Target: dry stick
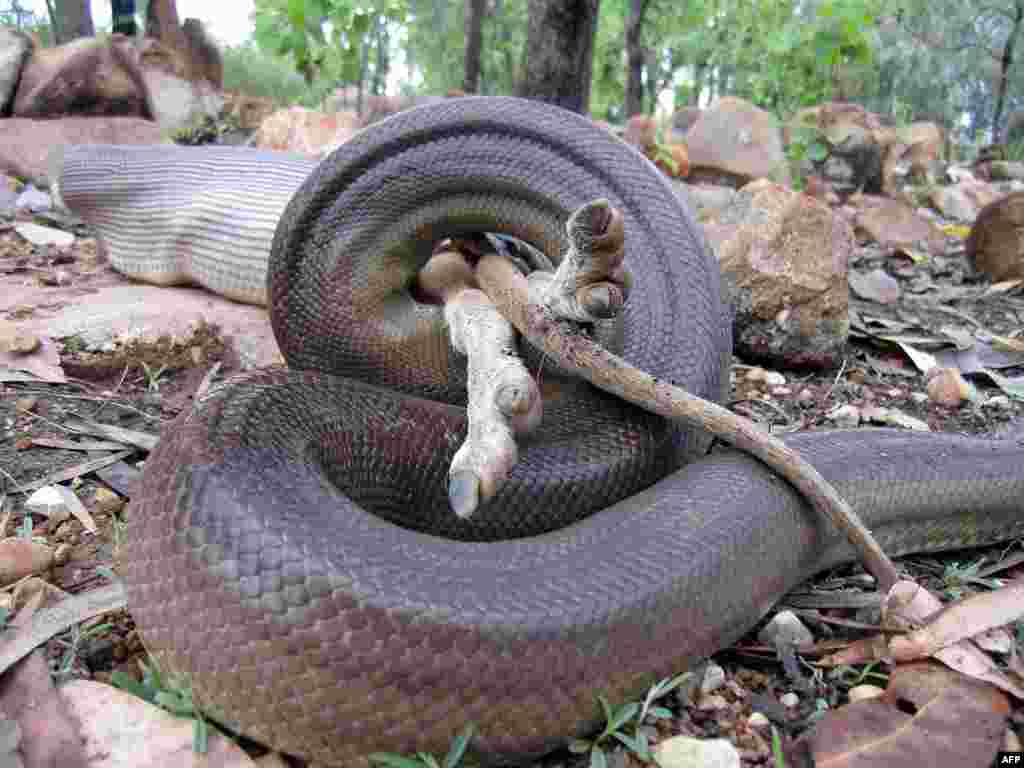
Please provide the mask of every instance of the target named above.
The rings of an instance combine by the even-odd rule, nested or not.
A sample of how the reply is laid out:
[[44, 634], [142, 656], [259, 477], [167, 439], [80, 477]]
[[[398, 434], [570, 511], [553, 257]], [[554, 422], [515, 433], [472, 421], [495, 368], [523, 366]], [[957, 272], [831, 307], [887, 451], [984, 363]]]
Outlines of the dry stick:
[[659, 381], [578, 332], [573, 332], [569, 324], [556, 318], [547, 307], [530, 303], [527, 282], [511, 264], [495, 254], [487, 254], [477, 264], [477, 282], [508, 320], [533, 344], [566, 368], [573, 370], [599, 388], [656, 414], [703, 430], [756, 457], [788, 480], [808, 501], [815, 510], [829, 519], [836, 528], [844, 533], [859, 554], [864, 566], [876, 579], [881, 590], [887, 592], [898, 579], [896, 568], [852, 509], [831, 485], [795, 451], [776, 438], [760, 430], [751, 422], [714, 403], [692, 395], [667, 381]]

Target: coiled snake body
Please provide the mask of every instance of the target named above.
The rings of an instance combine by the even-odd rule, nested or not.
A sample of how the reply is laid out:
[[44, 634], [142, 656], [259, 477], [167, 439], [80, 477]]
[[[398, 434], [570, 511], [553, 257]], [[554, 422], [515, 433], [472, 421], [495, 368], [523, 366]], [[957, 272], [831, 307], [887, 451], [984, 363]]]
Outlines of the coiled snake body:
[[[147, 462], [141, 496], [133, 501], [126, 573], [132, 612], [150, 650], [169, 670], [188, 678], [203, 709], [259, 741], [332, 765], [356, 764], [372, 751], [442, 750], [467, 721], [478, 723], [477, 748], [493, 757], [523, 757], [550, 749], [595, 725], [597, 692], [617, 701], [734, 641], [799, 580], [850, 555], [838, 536], [815, 519], [792, 489], [752, 459], [730, 451], [699, 458], [708, 441], [545, 369], [545, 426], [522, 446], [520, 462], [496, 499], [466, 522], [447, 511], [447, 465], [465, 433], [465, 365], [450, 351], [440, 308], [416, 303], [409, 289], [437, 239], [478, 231], [502, 232], [533, 243], [557, 260], [569, 211], [602, 196], [626, 214], [627, 257], [636, 281], [621, 324], [621, 353], [631, 362], [711, 400], [722, 394], [731, 335], [719, 294], [718, 269], [694, 221], [656, 171], [629, 148], [583, 118], [532, 101], [466, 98], [401, 113], [360, 134], [313, 170], [286, 207], [275, 234], [267, 284], [274, 332], [291, 367], [247, 374], [208, 395], [170, 429]], [[787, 439], [849, 500], [890, 554], [980, 543], [1024, 534], [1024, 442], [879, 430], [804, 434]], [[117, 225], [117, 210], [171, 208], [190, 178], [213, 190], [220, 174], [252, 183], [208, 203], [237, 208], [243, 232], [247, 214], [297, 186], [301, 165], [263, 152], [161, 148], [69, 154], [60, 183], [65, 202], [130, 245], [171, 236], [231, 252], [202, 279], [215, 290], [239, 281], [237, 236], [195, 217], [186, 229], [171, 214], [134, 235]], [[144, 169], [159, 161], [168, 171], [158, 179]], [[102, 173], [89, 159], [117, 157]], [[542, 361], [526, 349], [532, 371]]]

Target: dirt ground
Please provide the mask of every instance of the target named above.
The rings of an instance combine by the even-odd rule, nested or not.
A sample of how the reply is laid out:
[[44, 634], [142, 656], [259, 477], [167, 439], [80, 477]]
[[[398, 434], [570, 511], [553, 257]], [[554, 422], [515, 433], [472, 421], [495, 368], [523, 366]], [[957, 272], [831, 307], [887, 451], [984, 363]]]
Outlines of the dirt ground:
[[[123, 451], [91, 445], [114, 438], [88, 425], [103, 424], [154, 438], [190, 405], [197, 388], [251, 365], [262, 365], [276, 358], [262, 308], [236, 306], [190, 289], [151, 288], [129, 284], [104, 263], [87, 231], [68, 225], [81, 236], [68, 251], [28, 246], [0, 223], [0, 316], [54, 349], [42, 368], [52, 381], [20, 380], [8, 370], [0, 384], [0, 481], [6, 490], [2, 534], [38, 536], [64, 552], [62, 562], [46, 578], [72, 595], [105, 583], [104, 568], [116, 568], [120, 541], [131, 510], [127, 505], [147, 450], [117, 439], [129, 452], [113, 462], [108, 459]], [[1024, 413], [1024, 400], [1010, 395], [985, 375], [971, 377], [978, 394], [956, 406], [940, 406], [928, 398], [924, 378], [902, 347], [878, 337], [895, 328], [906, 338], [937, 338], [936, 329], [1020, 339], [1024, 328], [1024, 287], [992, 293], [987, 282], [970, 274], [958, 244], [952, 241], [947, 257], [924, 265], [896, 265], [897, 276], [921, 290], [906, 293], [898, 304], [885, 306], [855, 298], [851, 306], [854, 336], [844, 367], [830, 371], [783, 372], [784, 381], [764, 379], [736, 360], [731, 408], [778, 431], [834, 427], [837, 408], [879, 406], [928, 424], [929, 429], [977, 434], [997, 432]], [[815, 718], [819, 699], [834, 707], [845, 701], [851, 678], [794, 674], [752, 635], [715, 659], [726, 667], [734, 701], [748, 695], [788, 737], [797, 737]], [[210, 322], [161, 328], [156, 334], [91, 340], [76, 332], [55, 342], [54, 325], [77, 307], [108, 308], [107, 291], [138, 291], [144, 306], [151, 291], [187, 296]], [[46, 647], [55, 674], [109, 680], [114, 669], [138, 676], [137, 660], [144, 652], [129, 615], [123, 612], [106, 618], [109, 630], [81, 645], [70, 664], [60, 636]], [[938, 591], [963, 593], [977, 588], [977, 572], [1002, 562], [1010, 565], [994, 575], [1007, 580], [1024, 576], [1020, 541], [1003, 546], [948, 555], [911, 558], [909, 570]], [[766, 740], [741, 729], [736, 716], [680, 698], [675, 704], [673, 718], [658, 723], [655, 735], [733, 736], [746, 765], [769, 764]], [[29, 487], [72, 478], [76, 493], [99, 526], [98, 535], [88, 534], [76, 517], [58, 521], [24, 512]], [[864, 633], [827, 620], [813, 625], [816, 638], [842, 644]], [[851, 268], [865, 272], [889, 258], [865, 246]], [[856, 567], [821, 576], [822, 584], [861, 584]], [[871, 611], [832, 608], [831, 618], [873, 622]], [[173, 304], [147, 321], [188, 318], [188, 312]], [[1000, 368], [1009, 381], [1024, 375], [1024, 357]], [[799, 706], [781, 710], [776, 702], [782, 692], [799, 692]], [[1018, 703], [1010, 721], [1018, 734], [1024, 734], [1024, 712]], [[562, 765], [581, 759], [564, 753], [544, 762]], [[81, 466], [104, 461], [108, 464], [82, 473]]]

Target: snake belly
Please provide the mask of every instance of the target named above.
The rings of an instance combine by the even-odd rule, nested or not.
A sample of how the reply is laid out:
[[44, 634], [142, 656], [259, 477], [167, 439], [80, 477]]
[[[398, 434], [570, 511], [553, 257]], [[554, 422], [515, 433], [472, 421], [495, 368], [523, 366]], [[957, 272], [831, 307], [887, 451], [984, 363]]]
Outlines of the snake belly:
[[[591, 121], [544, 104], [508, 98], [465, 98], [401, 113], [361, 133], [317, 166], [289, 200], [274, 235], [267, 276], [272, 325], [290, 367], [246, 374], [211, 392], [169, 428], [146, 464], [141, 493], [133, 501], [124, 569], [132, 611], [148, 649], [166, 670], [188, 681], [200, 706], [218, 720], [278, 749], [331, 765], [362, 764], [370, 752], [442, 751], [468, 721], [478, 725], [474, 746], [492, 759], [521, 759], [545, 752], [592, 728], [599, 718], [596, 694], [617, 702], [727, 645], [755, 624], [783, 593], [815, 571], [851, 557], [849, 551], [788, 486], [754, 460], [730, 451], [702, 457], [707, 440], [544, 368], [545, 424], [521, 446], [521, 460], [499, 495], [467, 523], [446, 508], [446, 467], [465, 434], [465, 369], [448, 347], [441, 309], [416, 302], [411, 285], [440, 238], [481, 231], [505, 233], [532, 243], [558, 261], [569, 211], [605, 196], [626, 215], [626, 251], [635, 284], [621, 321], [620, 352], [628, 361], [712, 400], [721, 398], [732, 336], [719, 293], [718, 267], [695, 222], [654, 167]], [[1024, 442], [860, 429], [788, 437], [848, 499], [889, 553], [958, 547], [1024, 535]], [[211, 170], [250, 162], [254, 190], [276, 177], [274, 158], [215, 148], [200, 156]], [[118, 174], [156, 209], [163, 194], [128, 162]], [[220, 203], [245, 212], [255, 206], [245, 185]], [[200, 222], [176, 235], [205, 242], [215, 235]], [[148, 159], [166, 158], [173, 148], [147, 148]], [[543, 360], [529, 348], [522, 351], [533, 371]], [[84, 187], [103, 183], [84, 170]]]

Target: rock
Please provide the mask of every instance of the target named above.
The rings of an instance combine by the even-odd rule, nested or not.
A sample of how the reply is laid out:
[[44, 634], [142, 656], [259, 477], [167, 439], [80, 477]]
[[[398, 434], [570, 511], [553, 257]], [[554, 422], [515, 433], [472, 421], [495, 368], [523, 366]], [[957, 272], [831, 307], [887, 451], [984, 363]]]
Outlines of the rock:
[[28, 222], [22, 222], [15, 225], [14, 229], [25, 240], [36, 246], [45, 246], [52, 245], [62, 249], [70, 248], [74, 244], [76, 237], [72, 233]]
[[17, 117], [51, 118], [69, 115], [90, 115], [151, 116], [149, 96], [141, 79], [137, 50], [128, 38], [115, 34], [107, 38], [82, 38], [57, 47], [36, 50], [23, 67], [13, 106], [13, 115]]
[[724, 669], [720, 666], [714, 663], [709, 663], [705, 668], [703, 677], [700, 688], [701, 692], [705, 694], [712, 693], [722, 687], [725, 683], [726, 677]]
[[895, 134], [884, 126], [881, 117], [859, 105], [845, 102], [826, 102], [816, 106], [801, 109], [785, 127], [784, 134], [787, 145], [802, 135], [805, 142], [808, 128], [817, 130], [818, 139], [828, 147], [827, 157], [811, 165], [809, 170], [816, 173], [838, 193], [847, 194], [860, 190], [877, 193], [883, 189], [883, 171], [887, 144], [895, 139]]
[[846, 346], [849, 325], [847, 267], [854, 239], [849, 225], [820, 202], [763, 179], [744, 187], [731, 205], [705, 225], [705, 232], [717, 251], [724, 279], [725, 293], [735, 313], [735, 351], [741, 358], [773, 368], [828, 368], [837, 364]]
[[700, 107], [692, 106], [687, 106], [677, 109], [673, 114], [671, 120], [671, 126], [672, 142], [685, 143], [687, 135], [690, 129], [700, 118], [702, 111]]
[[808, 645], [814, 643], [814, 638], [812, 634], [792, 611], [784, 610], [779, 612], [762, 628], [758, 634], [759, 641], [767, 645], [773, 645], [782, 644], [794, 646]]
[[962, 178], [952, 186], [935, 186], [930, 190], [929, 199], [933, 205], [944, 217], [965, 222], [974, 222], [983, 208], [996, 200], [1002, 195], [992, 184], [975, 180], [968, 174], [968, 178]]
[[865, 189], [877, 189], [881, 191], [883, 174], [883, 148], [876, 140], [874, 134], [856, 125], [837, 126], [825, 136], [829, 139], [829, 154], [821, 167], [822, 178], [838, 192], [849, 193]]
[[759, 178], [767, 178], [783, 183], [789, 183], [789, 171], [778, 126], [771, 113], [756, 107], [744, 100], [733, 97], [722, 97], [710, 108], [702, 112], [687, 134], [686, 141], [692, 175], [699, 180], [727, 180], [738, 187]]
[[223, 93], [226, 100], [224, 111], [235, 119], [242, 130], [248, 132], [254, 132], [259, 128], [263, 121], [275, 111], [274, 101], [268, 97], [252, 97], [240, 92], [228, 92]]
[[675, 736], [661, 742], [654, 747], [653, 752], [660, 768], [739, 768], [741, 764], [739, 754], [734, 746], [726, 739], [698, 739], [686, 736]]
[[19, 210], [26, 210], [32, 213], [37, 213], [47, 211], [52, 208], [52, 201], [49, 194], [38, 189], [33, 184], [27, 184], [18, 196], [15, 202], [15, 207]]
[[885, 691], [880, 687], [868, 684], [862, 684], [852, 688], [848, 691], [848, 695], [850, 702], [854, 702], [877, 698], [883, 695]]
[[910, 179], [916, 183], [934, 183], [944, 174], [943, 159], [945, 143], [945, 134], [940, 126], [932, 122], [914, 122], [902, 130], [902, 137], [908, 146], [905, 156], [909, 163]]
[[835, 408], [828, 412], [827, 418], [832, 421], [840, 428], [850, 428], [858, 426], [861, 420], [861, 413], [858, 407], [849, 403]]
[[153, 118], [166, 133], [172, 134], [195, 123], [205, 117], [215, 118], [220, 114], [224, 104], [224, 98], [205, 81], [193, 82], [156, 69], [143, 69], [143, 75], [150, 94]]
[[0, 26], [0, 116], [6, 115], [14, 98], [23, 67], [33, 48], [31, 38], [21, 31], [8, 27]]
[[644, 152], [649, 148], [654, 147], [657, 142], [657, 124], [653, 117], [642, 115], [634, 115], [627, 121], [623, 136], [623, 140]]
[[850, 199], [856, 206], [854, 225], [858, 235], [878, 243], [885, 251], [900, 250], [923, 252], [935, 256], [943, 254], [945, 250], [945, 236], [935, 224], [921, 216], [916, 210], [904, 202], [885, 197], [860, 195]]
[[149, 768], [173, 768], [184, 765], [201, 764], [224, 768], [252, 766], [252, 762], [240, 747], [213, 729], [210, 733], [207, 752], [197, 764], [193, 749], [193, 721], [187, 718], [180, 718], [127, 692], [91, 680], [74, 680], [59, 688], [61, 696], [80, 725], [81, 750], [92, 768], [132, 768], [143, 765]]
[[735, 188], [708, 184], [688, 184], [684, 182], [672, 180], [672, 186], [684, 203], [693, 208], [699, 218], [703, 218], [702, 214], [707, 215], [712, 215], [730, 205], [738, 195]]
[[858, 297], [886, 305], [895, 303], [899, 300], [901, 293], [900, 283], [883, 269], [878, 268], [864, 274], [852, 273], [848, 276], [850, 288]]
[[784, 707], [793, 708], [799, 705], [800, 701], [799, 696], [793, 692], [789, 692], [780, 697], [780, 702]]
[[747, 719], [747, 723], [751, 728], [760, 729], [766, 729], [771, 725], [769, 720], [762, 712], [752, 712]]
[[159, 125], [148, 120], [126, 117], [68, 117], [58, 120], [39, 120], [24, 118], [10, 118], [3, 121], [3, 129], [0, 133], [0, 173], [5, 173], [31, 180], [42, 186], [49, 186], [48, 169], [48, 154], [53, 147], [65, 144], [154, 144], [165, 143]]
[[255, 146], [260, 148], [296, 152], [315, 158], [324, 157], [353, 136], [359, 130], [360, 119], [355, 112], [349, 111], [329, 114], [297, 106], [275, 112], [262, 123], [254, 138]]
[[982, 210], [974, 224], [965, 244], [967, 254], [975, 269], [986, 274], [996, 282], [1024, 277], [1024, 192], [1014, 192], [988, 205]]

